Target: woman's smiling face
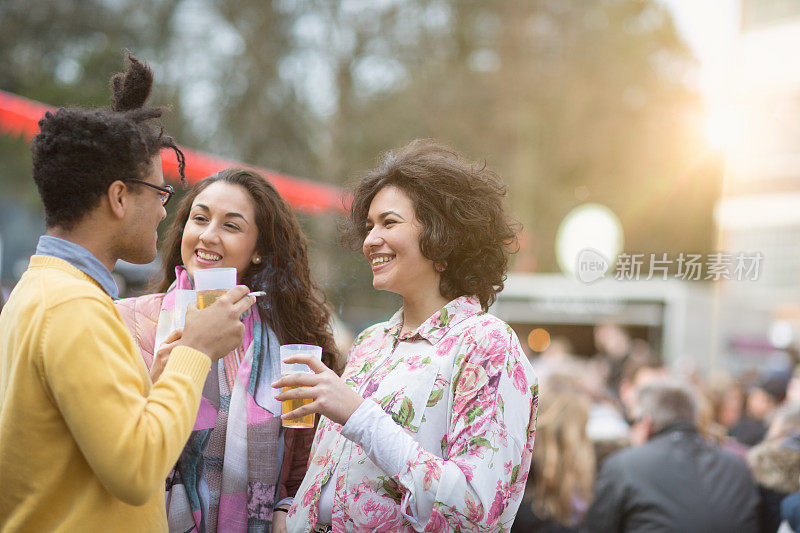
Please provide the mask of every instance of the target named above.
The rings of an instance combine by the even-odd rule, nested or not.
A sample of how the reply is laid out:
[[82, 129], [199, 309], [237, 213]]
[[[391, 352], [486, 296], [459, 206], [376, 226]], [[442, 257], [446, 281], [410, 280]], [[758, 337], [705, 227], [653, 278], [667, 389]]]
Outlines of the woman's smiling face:
[[416, 217], [412, 199], [404, 192], [395, 186], [386, 186], [377, 193], [370, 204], [366, 223], [367, 233], [363, 245], [363, 253], [370, 263], [373, 273], [373, 285], [375, 289], [391, 291], [405, 297], [421, 290], [433, 290], [438, 295], [439, 275], [435, 272], [432, 261], [423, 256], [420, 249], [420, 234], [423, 227]]
[[193, 202], [183, 233], [181, 245], [182, 262], [191, 276], [196, 269], [223, 267], [233, 267], [237, 269], [237, 276], [240, 283], [256, 255], [256, 247], [258, 233], [253, 202], [248, 193], [243, 187], [223, 182], [215, 182], [197, 195]]

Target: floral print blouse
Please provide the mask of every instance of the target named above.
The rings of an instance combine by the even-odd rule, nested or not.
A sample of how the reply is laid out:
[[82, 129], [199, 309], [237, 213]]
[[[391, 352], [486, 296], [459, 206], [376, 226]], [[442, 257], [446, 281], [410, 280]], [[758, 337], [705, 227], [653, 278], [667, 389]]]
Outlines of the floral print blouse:
[[308, 470], [286, 520], [289, 531], [312, 531], [316, 525], [321, 488], [329, 481], [335, 484], [332, 518], [332, 531], [426, 531], [509, 531], [522, 498], [533, 451], [538, 393], [537, 379], [512, 330], [500, 319], [482, 311], [476, 297], [462, 296], [450, 302], [414, 331], [401, 335], [402, 308], [387, 322], [374, 325], [360, 334], [353, 344], [343, 378], [368, 401], [375, 402], [394, 421], [384, 439], [413, 439], [411, 455], [399, 473], [387, 473], [376, 464], [382, 461], [342, 434], [342, 426], [321, 416], [310, 456]]

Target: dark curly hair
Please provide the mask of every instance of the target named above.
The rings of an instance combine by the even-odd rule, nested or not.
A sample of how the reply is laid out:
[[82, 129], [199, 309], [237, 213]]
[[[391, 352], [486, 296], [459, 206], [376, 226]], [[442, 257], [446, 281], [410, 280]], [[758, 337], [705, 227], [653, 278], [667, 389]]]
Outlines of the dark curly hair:
[[230, 168], [202, 180], [190, 189], [177, 207], [174, 219], [167, 231], [161, 251], [163, 268], [161, 277], [156, 287], [157, 292], [166, 292], [175, 278], [175, 267], [183, 264], [181, 253], [182, 236], [195, 198], [212, 183], [221, 182], [239, 186], [246, 190], [253, 202], [258, 232], [256, 248], [263, 261], [257, 265], [251, 265], [241, 281], [252, 290], [264, 290], [268, 296], [258, 299], [258, 309], [262, 319], [272, 327], [281, 344], [298, 343], [319, 345], [323, 348], [323, 363], [340, 374], [338, 353], [331, 330], [331, 316], [324, 295], [311, 278], [307, 252], [308, 242], [292, 210], [273, 185], [255, 171], [242, 168]]
[[366, 173], [354, 187], [346, 225], [342, 235], [344, 244], [359, 250], [367, 234], [366, 223], [370, 204], [377, 193], [386, 186], [395, 186], [409, 196], [414, 206], [416, 216], [423, 226], [420, 238], [420, 249], [423, 256], [444, 266], [439, 287], [442, 296], [451, 299], [464, 295], [473, 295], [478, 298], [483, 309], [487, 310], [503, 287], [507, 272], [509, 254], [516, 250], [519, 225], [507, 216], [504, 207], [506, 188], [498, 176], [484, 165], [474, 164], [453, 150], [433, 140], [415, 140], [402, 148], [384, 153], [377, 168]]
[[152, 158], [159, 154], [161, 148], [172, 148], [178, 158], [181, 181], [185, 183], [183, 154], [172, 137], [165, 134], [163, 128], [154, 128], [147, 122], [161, 116], [165, 109], [161, 107], [144, 107], [152, 89], [153, 73], [149, 67], [128, 52], [125, 72], [116, 74], [110, 79], [111, 97], [111, 109], [61, 108], [54, 112], [47, 112], [39, 122], [40, 132], [34, 138], [31, 146], [33, 157], [33, 177], [44, 205], [47, 228], [58, 226], [68, 230], [98, 205], [100, 198], [115, 180], [143, 179], [149, 170]]

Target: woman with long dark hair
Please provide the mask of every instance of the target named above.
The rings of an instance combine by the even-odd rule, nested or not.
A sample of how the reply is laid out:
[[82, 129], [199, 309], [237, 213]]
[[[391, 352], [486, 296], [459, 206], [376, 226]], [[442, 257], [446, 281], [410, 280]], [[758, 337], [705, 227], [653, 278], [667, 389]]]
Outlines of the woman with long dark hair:
[[239, 283], [267, 293], [244, 317], [245, 333], [242, 345], [213, 366], [205, 387], [194, 431], [167, 482], [167, 514], [171, 531], [283, 531], [287, 509], [305, 472], [313, 430], [281, 428], [281, 403], [275, 399], [270, 384], [279, 374], [279, 345], [297, 343], [323, 346], [323, 364], [336, 371], [336, 350], [330, 328], [330, 313], [321, 293], [311, 279], [307, 255], [307, 241], [291, 209], [269, 182], [252, 170], [231, 167], [194, 185], [179, 206], [162, 247], [163, 274], [156, 294], [118, 301], [118, 306], [138, 345], [155, 382], [181, 333], [176, 301], [183, 297], [182, 290], [192, 290], [194, 273], [203, 268], [236, 267]]

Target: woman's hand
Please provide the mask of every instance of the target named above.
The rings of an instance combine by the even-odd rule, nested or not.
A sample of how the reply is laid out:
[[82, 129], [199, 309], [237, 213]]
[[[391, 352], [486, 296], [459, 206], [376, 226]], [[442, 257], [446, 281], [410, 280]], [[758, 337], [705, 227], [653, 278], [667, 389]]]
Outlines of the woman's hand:
[[155, 383], [162, 373], [172, 350], [181, 338], [184, 329], [180, 328], [170, 333], [155, 355], [150, 370], [151, 381]]
[[271, 531], [274, 533], [286, 533], [287, 531], [286, 525], [287, 513], [279, 511], [277, 512], [273, 512], [272, 525]]
[[282, 393], [275, 397], [281, 401], [296, 399], [313, 399], [311, 403], [282, 415], [282, 419], [286, 420], [299, 418], [310, 413], [320, 413], [336, 423], [344, 425], [352, 414], [361, 404], [364, 400], [360, 395], [346, 385], [344, 381], [318, 359], [309, 355], [296, 355], [283, 360], [287, 363], [302, 363], [308, 365], [314, 373], [296, 373], [283, 376], [271, 386], [275, 388], [292, 386], [299, 387]]

